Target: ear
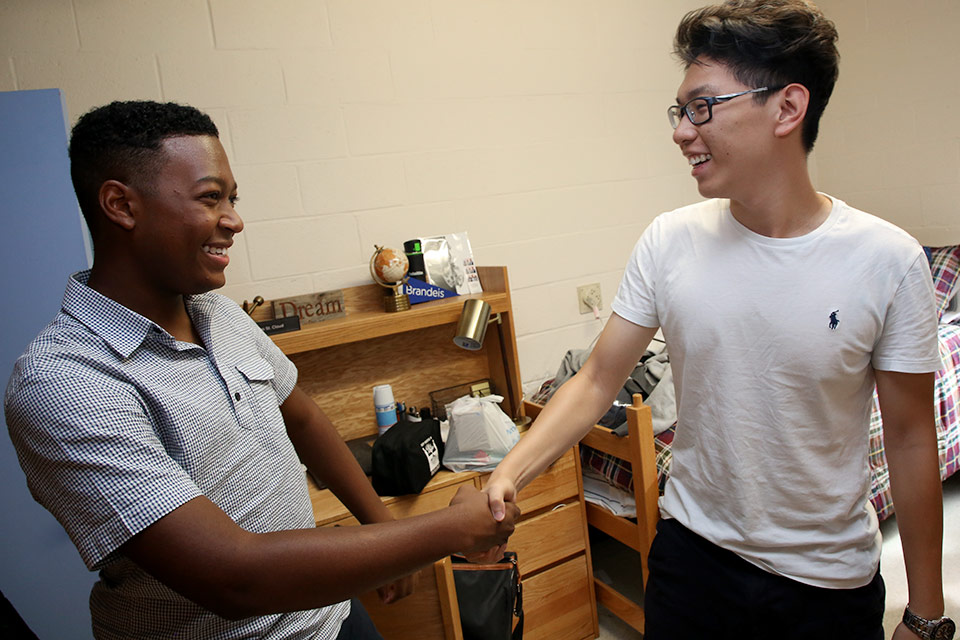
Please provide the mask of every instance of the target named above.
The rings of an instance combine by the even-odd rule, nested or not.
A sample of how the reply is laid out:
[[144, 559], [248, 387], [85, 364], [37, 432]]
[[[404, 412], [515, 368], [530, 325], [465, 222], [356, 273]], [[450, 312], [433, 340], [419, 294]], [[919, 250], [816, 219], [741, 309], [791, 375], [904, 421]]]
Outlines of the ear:
[[786, 137], [801, 128], [810, 99], [809, 90], [801, 84], [794, 83], [788, 85], [782, 90], [777, 98], [777, 120], [774, 133], [779, 137]]
[[135, 205], [131, 201], [135, 199], [135, 194], [130, 186], [116, 180], [107, 180], [101, 185], [98, 196], [101, 209], [108, 221], [120, 227], [124, 230], [129, 231], [135, 227], [136, 222], [134, 214]]

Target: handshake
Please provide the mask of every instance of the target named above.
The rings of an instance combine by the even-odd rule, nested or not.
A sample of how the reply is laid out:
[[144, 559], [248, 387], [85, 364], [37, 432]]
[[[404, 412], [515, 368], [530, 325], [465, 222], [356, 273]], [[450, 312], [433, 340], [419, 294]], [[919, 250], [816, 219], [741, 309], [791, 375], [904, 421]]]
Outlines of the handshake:
[[470, 562], [481, 563], [495, 562], [502, 557], [507, 545], [507, 540], [514, 530], [516, 522], [520, 516], [520, 510], [516, 502], [516, 491], [514, 485], [508, 481], [502, 479], [490, 482], [481, 492], [470, 485], [461, 486], [449, 505], [462, 510], [464, 528], [471, 543], [461, 551]]

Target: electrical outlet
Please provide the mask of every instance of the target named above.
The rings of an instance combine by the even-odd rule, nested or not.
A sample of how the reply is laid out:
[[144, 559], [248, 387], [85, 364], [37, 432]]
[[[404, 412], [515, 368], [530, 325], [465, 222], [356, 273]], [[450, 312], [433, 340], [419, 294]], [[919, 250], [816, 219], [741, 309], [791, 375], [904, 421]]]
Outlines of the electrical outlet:
[[579, 306], [580, 314], [587, 314], [593, 312], [593, 308], [602, 309], [602, 303], [601, 288], [599, 283], [591, 283], [593, 284], [584, 285], [577, 288], [577, 295]]

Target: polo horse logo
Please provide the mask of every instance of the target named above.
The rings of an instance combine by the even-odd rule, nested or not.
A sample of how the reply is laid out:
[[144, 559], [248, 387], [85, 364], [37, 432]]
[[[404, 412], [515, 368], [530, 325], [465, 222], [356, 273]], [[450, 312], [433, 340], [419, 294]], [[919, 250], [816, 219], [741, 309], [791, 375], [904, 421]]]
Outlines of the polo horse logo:
[[840, 322], [837, 315], [839, 312], [839, 310], [834, 310], [830, 315], [829, 327], [831, 331], [836, 330]]

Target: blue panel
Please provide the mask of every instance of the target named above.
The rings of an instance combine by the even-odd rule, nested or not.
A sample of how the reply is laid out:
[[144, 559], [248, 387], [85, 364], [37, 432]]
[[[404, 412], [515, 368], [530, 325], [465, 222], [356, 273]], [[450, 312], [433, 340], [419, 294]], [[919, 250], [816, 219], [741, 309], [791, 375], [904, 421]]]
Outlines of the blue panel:
[[[67, 127], [61, 92], [57, 90], [0, 92], [0, 250], [0, 275], [5, 313], [0, 318], [0, 380], [5, 384], [14, 362], [28, 343], [58, 311], [68, 274], [87, 267], [82, 223], [70, 180], [67, 150]], [[87, 571], [69, 539], [54, 518], [32, 500], [4, 424], [4, 435], [0, 439], [0, 558], [0, 588], [39, 638], [92, 638], [88, 600], [95, 575]]]

